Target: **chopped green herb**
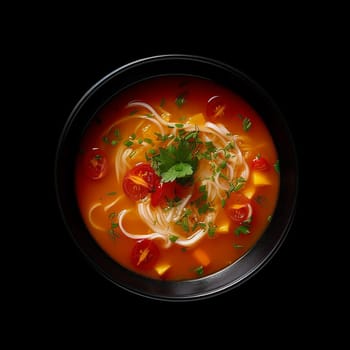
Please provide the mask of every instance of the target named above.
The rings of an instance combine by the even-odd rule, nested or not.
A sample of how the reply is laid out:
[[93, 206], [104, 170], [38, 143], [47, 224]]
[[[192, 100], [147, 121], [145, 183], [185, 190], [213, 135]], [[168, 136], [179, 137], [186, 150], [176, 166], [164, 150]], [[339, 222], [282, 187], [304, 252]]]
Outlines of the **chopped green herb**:
[[235, 182], [229, 184], [229, 189], [226, 193], [228, 198], [229, 198], [231, 193], [233, 192], [237, 192], [238, 191], [242, 188], [246, 181], [247, 180], [242, 177], [238, 177]]
[[132, 110], [129, 114], [129, 115], [133, 115], [137, 113], [138, 111], [139, 110], [136, 109]]
[[216, 230], [217, 226], [212, 223], [209, 223], [208, 228], [208, 234], [210, 237], [214, 237]]
[[267, 221], [270, 223], [272, 221], [272, 217], [270, 214], [267, 218]]
[[145, 138], [143, 141], [149, 144], [152, 144], [153, 143], [152, 139], [148, 138]]
[[108, 216], [108, 218], [112, 220], [113, 218], [117, 217], [117, 213], [115, 212], [111, 212]]
[[189, 232], [190, 229], [189, 224], [188, 216], [184, 216], [184, 217], [176, 222], [176, 224], [180, 225], [185, 232]]
[[248, 226], [242, 225], [240, 226], [238, 226], [234, 231], [235, 235], [245, 234], [249, 234], [250, 232], [250, 230]]
[[179, 237], [174, 235], [170, 235], [169, 238], [170, 241], [174, 243], [175, 241], [176, 243], [176, 241]]
[[274, 164], [274, 168], [277, 173], [280, 173], [280, 163], [278, 159]]
[[193, 170], [190, 164], [186, 163], [177, 163], [171, 167], [165, 172], [161, 173], [163, 183], [164, 182], [169, 182], [173, 181], [178, 178], [183, 178], [189, 176], [193, 174]]
[[243, 119], [242, 124], [243, 129], [245, 132], [249, 131], [250, 127], [251, 129], [252, 123], [250, 119], [246, 117], [246, 118]]
[[109, 196], [113, 196], [117, 194], [117, 192], [113, 191], [112, 192], [108, 192], [107, 195]]
[[133, 142], [130, 140], [126, 140], [124, 143], [125, 146], [129, 147], [133, 145]]
[[163, 182], [167, 182], [177, 180], [187, 181], [192, 179], [192, 176], [197, 168], [198, 164], [198, 158], [196, 153], [197, 143], [197, 138], [190, 141], [185, 139], [186, 135], [186, 134], [179, 138], [166, 148], [160, 147], [158, 152], [152, 159], [152, 166], [161, 177]]
[[109, 143], [109, 138], [107, 136], [103, 136], [102, 141], [107, 144]]
[[252, 198], [255, 200], [256, 204], [257, 203], [262, 206], [263, 206], [266, 201], [266, 197], [262, 195], [258, 194], [260, 195], [258, 195]]
[[203, 275], [204, 271], [204, 269], [202, 265], [197, 267], [193, 270], [197, 273], [197, 275], [201, 276], [199, 275]]
[[240, 244], [235, 244], [234, 242], [233, 247], [236, 248], [243, 248], [244, 246]]
[[179, 107], [181, 107], [185, 102], [185, 93], [183, 93], [178, 96], [177, 97], [175, 100], [176, 105]]

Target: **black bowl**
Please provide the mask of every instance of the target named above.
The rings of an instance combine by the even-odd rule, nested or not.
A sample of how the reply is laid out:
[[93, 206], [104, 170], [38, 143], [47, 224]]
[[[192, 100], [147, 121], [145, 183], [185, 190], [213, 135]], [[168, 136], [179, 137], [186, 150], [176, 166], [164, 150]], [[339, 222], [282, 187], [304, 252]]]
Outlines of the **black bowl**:
[[[174, 54], [149, 57], [135, 61], [118, 68], [107, 75], [90, 88], [75, 106], [64, 127], [58, 145], [55, 167], [55, 180], [58, 203], [66, 226], [73, 240], [89, 262], [106, 278], [119, 287], [141, 296], [153, 299], [172, 301], [189, 301], [213, 297], [236, 288], [260, 271], [275, 254], [285, 239], [289, 231], [294, 217], [298, 185], [298, 169], [294, 143], [285, 119], [272, 99], [265, 90], [249, 77], [238, 70], [222, 62], [199, 56]], [[82, 131], [102, 105], [114, 95], [137, 82], [150, 78], [164, 75], [189, 75], [210, 79], [241, 95], [263, 118], [270, 131], [278, 151], [281, 168], [280, 192], [273, 220], [255, 246], [236, 262], [223, 270], [208, 276], [193, 280], [179, 281], [164, 281], [145, 278], [134, 273], [119, 265], [101, 250], [88, 231], [81, 217], [75, 195], [74, 178], [75, 157], [78, 151]]]

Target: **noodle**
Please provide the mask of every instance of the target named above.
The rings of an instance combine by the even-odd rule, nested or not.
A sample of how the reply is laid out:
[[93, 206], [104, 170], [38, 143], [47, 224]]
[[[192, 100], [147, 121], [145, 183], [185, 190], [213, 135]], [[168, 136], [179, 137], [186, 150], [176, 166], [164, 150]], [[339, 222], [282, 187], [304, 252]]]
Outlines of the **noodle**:
[[[224, 168], [220, 171], [216, 170], [210, 178], [206, 176], [200, 180], [202, 185], [206, 186], [208, 193], [208, 201], [212, 204], [213, 212], [206, 216], [205, 220], [203, 221], [206, 226], [215, 221], [216, 213], [219, 208], [219, 202], [226, 197], [231, 184], [240, 179], [248, 180], [249, 174], [249, 168], [236, 141], [236, 136], [230, 134], [224, 125], [206, 122], [204, 126], [195, 126], [189, 123], [184, 124], [182, 128], [177, 128], [175, 123], [166, 122], [153, 107], [146, 102], [137, 102], [130, 102], [126, 107], [143, 107], [153, 115], [156, 120], [136, 113], [126, 118], [122, 118], [119, 123], [124, 121], [142, 118], [146, 118], [155, 122], [161, 132], [162, 137], [164, 135], [162, 126], [170, 128], [173, 137], [163, 142], [162, 147], [166, 148], [170, 146], [179, 133], [179, 130], [183, 129], [187, 132], [197, 131], [204, 143], [210, 141], [215, 148], [215, 152], [210, 161], [202, 160], [202, 170], [199, 175], [213, 173], [211, 169], [220, 169], [224, 163]], [[174, 225], [182, 218], [184, 211], [189, 210], [196, 212], [192, 220], [196, 222], [200, 221], [200, 215], [189, 203], [191, 198], [191, 194], [179, 202], [175, 208], [170, 208], [162, 209], [160, 206], [155, 208], [150, 205], [149, 194], [147, 199], [137, 204], [138, 212], [139, 216], [152, 232], [148, 234], [132, 233], [125, 228], [123, 221], [127, 211], [123, 210], [119, 215], [119, 226], [124, 234], [130, 238], [135, 239], [145, 238], [152, 239], [161, 239], [165, 248], [171, 247], [170, 236], [179, 236], [178, 232], [174, 229]], [[115, 164], [115, 168], [116, 178], [118, 183], [125, 173], [131, 166], [128, 161], [131, 149], [119, 146], [116, 153]], [[183, 236], [178, 238], [173, 244], [189, 247], [196, 244], [206, 233], [206, 229], [201, 229], [196, 231], [188, 237]], [[149, 145], [143, 142], [133, 146], [133, 151], [138, 152]], [[139, 123], [136, 130], [140, 129], [143, 126]]]
[[277, 200], [279, 185], [279, 173], [275, 171], [279, 162], [272, 138], [263, 120], [252, 107], [238, 95], [212, 81], [188, 76], [173, 76], [153, 78], [121, 91], [108, 101], [96, 114], [96, 118], [89, 123], [80, 142], [76, 165], [76, 192], [80, 210], [86, 226], [97, 243], [112, 259], [123, 266], [147, 277], [173, 280], [194, 278], [213, 273], [233, 263], [247, 252], [257, 241], [271, 220]]

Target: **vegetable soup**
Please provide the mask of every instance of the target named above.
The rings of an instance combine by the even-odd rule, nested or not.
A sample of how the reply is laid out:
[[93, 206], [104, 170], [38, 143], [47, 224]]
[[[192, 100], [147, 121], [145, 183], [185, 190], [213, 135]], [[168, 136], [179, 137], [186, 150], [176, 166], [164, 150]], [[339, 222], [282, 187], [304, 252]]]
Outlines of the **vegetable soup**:
[[90, 233], [99, 246], [115, 261], [126, 268], [149, 278], [169, 280], [183, 280], [199, 278], [217, 272], [232, 264], [252, 248], [263, 234], [272, 219], [277, 202], [280, 184], [278, 155], [271, 135], [261, 116], [242, 97], [210, 80], [188, 76], [163, 76], [140, 82], [118, 93], [93, 116], [82, 137], [76, 163], [76, 193], [81, 214]]

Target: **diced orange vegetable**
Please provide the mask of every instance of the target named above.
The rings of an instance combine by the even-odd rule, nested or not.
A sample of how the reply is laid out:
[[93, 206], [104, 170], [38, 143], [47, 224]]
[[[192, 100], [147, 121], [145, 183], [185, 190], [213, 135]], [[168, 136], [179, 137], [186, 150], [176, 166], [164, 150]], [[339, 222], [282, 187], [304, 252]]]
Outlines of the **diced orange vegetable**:
[[200, 248], [198, 248], [194, 250], [192, 254], [193, 254], [194, 257], [200, 264], [201, 265], [205, 267], [209, 265], [210, 261], [209, 257], [205, 251]]
[[251, 186], [251, 185], [247, 187], [242, 190], [242, 192], [248, 199], [252, 199], [254, 195], [256, 190], [255, 186]]
[[195, 125], [204, 125], [205, 123], [205, 118], [203, 114], [204, 113], [198, 113], [196, 114], [195, 114], [188, 119], [188, 123], [194, 124]]
[[271, 181], [270, 180], [266, 174], [261, 172], [253, 171], [252, 173], [253, 183], [257, 186], [271, 185]]
[[154, 268], [160, 277], [162, 276], [170, 269], [171, 265], [167, 263], [163, 263], [156, 265]]
[[229, 231], [229, 225], [228, 223], [226, 224], [220, 225], [217, 227], [215, 232], [217, 233], [224, 234], [228, 233]]

